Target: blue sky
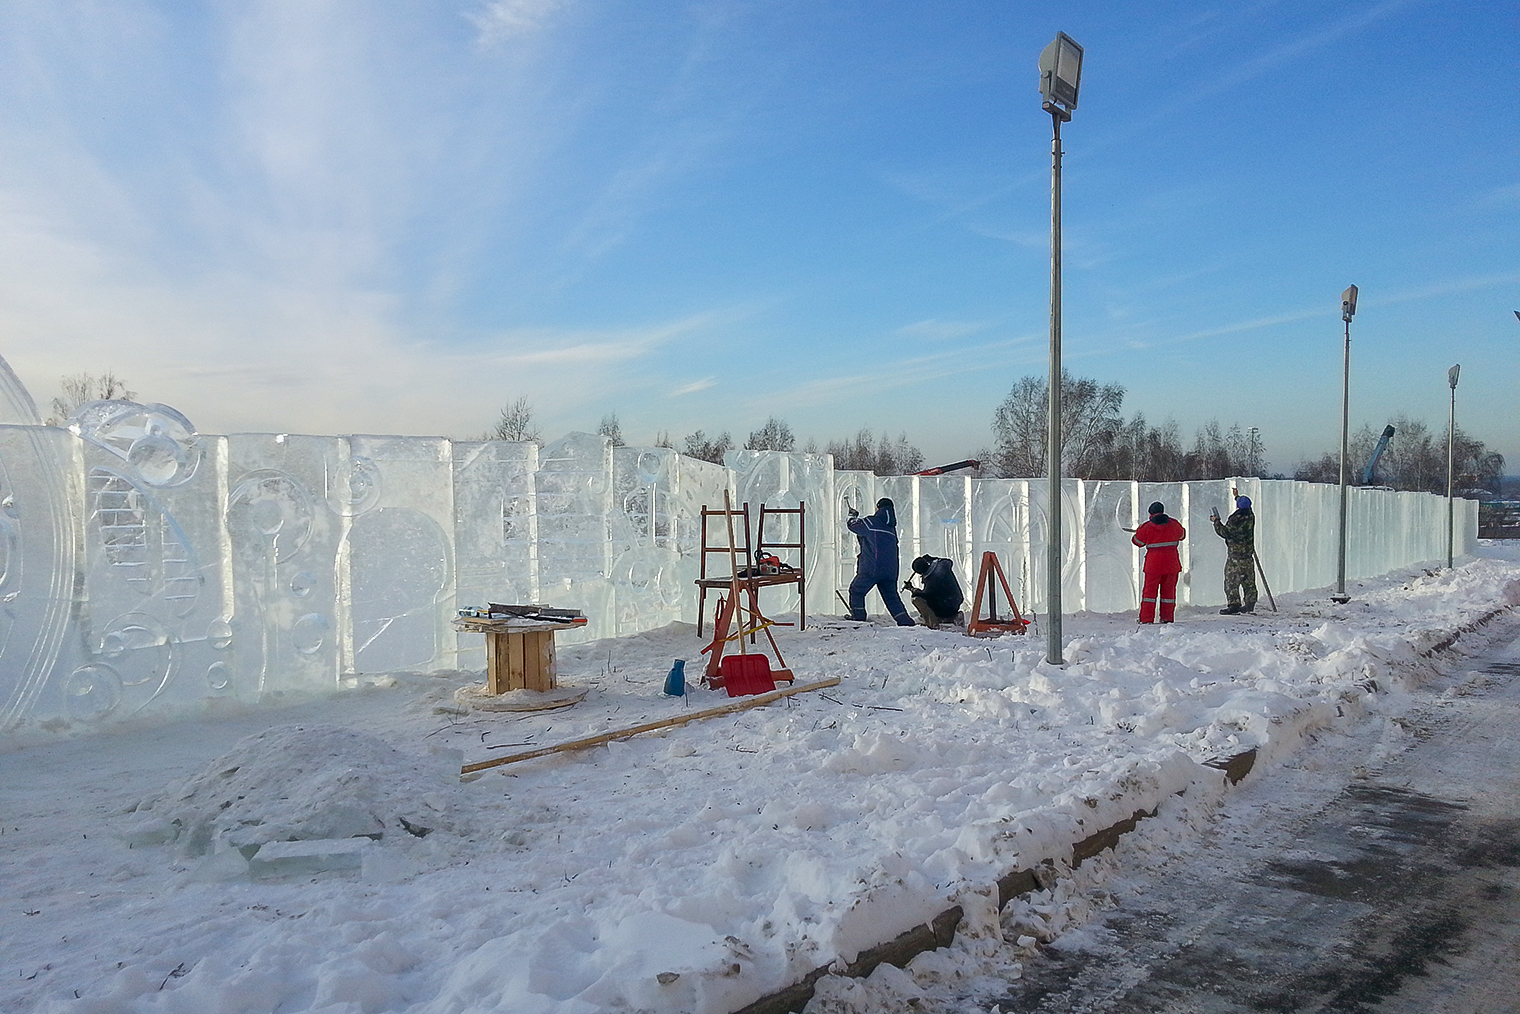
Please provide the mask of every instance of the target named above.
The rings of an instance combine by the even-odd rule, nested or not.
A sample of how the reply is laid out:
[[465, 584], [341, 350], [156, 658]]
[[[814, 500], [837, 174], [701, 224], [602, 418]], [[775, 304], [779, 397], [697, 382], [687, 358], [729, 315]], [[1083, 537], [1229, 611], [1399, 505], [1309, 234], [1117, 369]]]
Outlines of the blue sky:
[[1065, 360], [1071, 371], [1127, 387], [1126, 408], [1192, 430], [1210, 420], [1258, 427], [1276, 469], [1339, 445], [1342, 288], [1362, 289], [1353, 332], [1352, 423], [1378, 426], [1400, 411], [1444, 427], [1447, 367], [1463, 363], [1458, 422], [1520, 465], [1520, 15], [1512, 2], [1141, 3], [524, 0], [172, 3], [11, 0], [0, 6], [0, 352], [43, 403], [66, 373], [115, 369], [145, 399], [179, 407], [204, 431], [392, 432], [477, 437], [506, 403], [525, 395], [550, 438], [617, 413], [630, 443], [727, 429], [741, 440], [773, 413], [820, 442], [864, 428], [907, 434], [933, 462], [967, 456], [989, 442], [992, 411], [1016, 379], [1047, 371], [1050, 119], [1038, 105], [1036, 57], [1058, 29], [1087, 48], [1079, 108], [1065, 130]]

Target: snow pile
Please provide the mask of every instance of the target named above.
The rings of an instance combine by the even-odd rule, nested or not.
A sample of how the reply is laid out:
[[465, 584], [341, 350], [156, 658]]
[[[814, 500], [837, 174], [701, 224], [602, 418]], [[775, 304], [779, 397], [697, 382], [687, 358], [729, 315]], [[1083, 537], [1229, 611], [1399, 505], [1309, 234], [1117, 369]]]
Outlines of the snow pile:
[[458, 811], [458, 754], [450, 750], [432, 758], [410, 758], [374, 735], [339, 726], [294, 724], [278, 726], [246, 738], [199, 773], [135, 807], [136, 821], [121, 828], [117, 836], [139, 843], [177, 841], [183, 856], [198, 857], [230, 846], [250, 855], [264, 843], [363, 837], [375, 840], [407, 834], [422, 838], [437, 827], [452, 827], [452, 813]]
[[[1203, 821], [1227, 787], [1214, 763], [1255, 749], [1261, 774], [1311, 736], [1339, 729], [1395, 739], [1402, 692], [1428, 676], [1433, 652], [1520, 602], [1520, 564], [1483, 558], [1452, 572], [1412, 572], [1357, 588], [1347, 607], [1306, 595], [1280, 598], [1281, 612], [1227, 618], [1185, 609], [1176, 625], [1136, 627], [1132, 615], [1071, 615], [1064, 668], [1045, 664], [1043, 637], [972, 640], [955, 631], [822, 622], [778, 635], [801, 682], [837, 675], [841, 685], [739, 713], [585, 750], [490, 768], [465, 784], [445, 784], [429, 745], [474, 762], [674, 716], [729, 700], [699, 687], [685, 700], [660, 693], [672, 658], [698, 658], [690, 625], [568, 647], [560, 655], [560, 684], [586, 690], [584, 702], [559, 712], [457, 714], [453, 690], [469, 678], [395, 673], [394, 687], [303, 706], [227, 751], [227, 727], [258, 715], [178, 728], [187, 739], [172, 748], [149, 731], [98, 740], [94, 764], [73, 766], [60, 747], [36, 747], [0, 759], [46, 773], [40, 795], [0, 799], [13, 813], [0, 880], [32, 916], [25, 936], [6, 936], [22, 986], [0, 1010], [457, 1012], [732, 1011], [829, 965], [838, 966], [959, 904], [966, 912], [961, 939], [1046, 939], [1080, 917], [1105, 862], [1100, 858], [998, 916], [989, 894], [1000, 876], [1031, 868], [1066, 877], [1073, 845], [1143, 811]], [[367, 855], [357, 873], [259, 879], [226, 860], [211, 877], [202, 865], [256, 843], [377, 835], [372, 852], [407, 860], [384, 876]], [[882, 969], [867, 983], [826, 983], [835, 1010], [870, 1009], [871, 998], [952, 973], [941, 956], [923, 954], [905, 971]], [[89, 832], [142, 797], [115, 841]], [[101, 895], [80, 870], [108, 870], [113, 890]], [[122, 771], [119, 783], [88, 796], [102, 769]]]

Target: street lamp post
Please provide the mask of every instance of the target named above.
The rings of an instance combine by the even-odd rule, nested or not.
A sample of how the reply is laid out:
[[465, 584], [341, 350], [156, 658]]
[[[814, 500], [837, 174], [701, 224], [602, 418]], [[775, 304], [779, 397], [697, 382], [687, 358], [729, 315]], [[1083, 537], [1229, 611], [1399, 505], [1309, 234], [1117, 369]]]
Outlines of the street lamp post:
[[1343, 319], [1345, 326], [1343, 377], [1343, 410], [1340, 467], [1339, 535], [1337, 589], [1331, 597], [1334, 602], [1344, 604], [1350, 600], [1345, 590], [1347, 544], [1349, 417], [1349, 386], [1350, 324], [1356, 310], [1358, 287], [1352, 284], [1343, 293]]
[[1040, 85], [1044, 110], [1051, 114], [1053, 127], [1051, 209], [1050, 355], [1047, 449], [1048, 492], [1047, 599], [1047, 663], [1063, 666], [1062, 648], [1061, 467], [1061, 150], [1060, 126], [1069, 119], [1077, 103], [1083, 48], [1062, 31], [1052, 40], [1039, 57]]
[[1451, 391], [1451, 402], [1448, 441], [1448, 479], [1447, 488], [1448, 510], [1448, 536], [1447, 540], [1448, 570], [1454, 566], [1454, 461], [1455, 413], [1455, 391], [1457, 387], [1460, 370], [1460, 363], [1452, 366], [1448, 372], [1448, 380]]

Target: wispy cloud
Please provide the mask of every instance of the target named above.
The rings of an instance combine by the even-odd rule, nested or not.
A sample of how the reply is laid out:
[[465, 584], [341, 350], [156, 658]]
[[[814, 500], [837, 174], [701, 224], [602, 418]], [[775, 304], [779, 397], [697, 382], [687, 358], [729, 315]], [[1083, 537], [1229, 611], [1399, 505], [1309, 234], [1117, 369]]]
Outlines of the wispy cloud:
[[1479, 208], [1488, 209], [1520, 209], [1520, 182], [1494, 188], [1478, 196], [1476, 204]]
[[[1331, 298], [1323, 305], [1241, 320], [1170, 337], [1153, 339], [1119, 335], [1106, 344], [1091, 342], [1086, 350], [1073, 353], [1071, 358], [1083, 358], [1123, 351], [1181, 345], [1212, 339], [1239, 335], [1303, 321], [1339, 317], [1341, 312], [1338, 302]], [[1359, 296], [1359, 310], [1363, 311], [1503, 286], [1520, 284], [1520, 272], [1479, 275], [1442, 281], [1423, 286], [1368, 295], [1365, 291]]]
[[541, 30], [564, 5], [564, 0], [492, 0], [483, 7], [465, 15], [478, 29], [477, 45], [488, 48], [506, 43]]
[[928, 319], [905, 325], [897, 329], [895, 333], [905, 337], [921, 338], [931, 341], [946, 341], [970, 336], [985, 331], [989, 326], [986, 322], [970, 321], [944, 321], [936, 319]]
[[709, 376], [678, 387], [670, 392], [670, 397], [679, 397], [697, 393], [715, 387], [717, 383], [716, 377]]
[[748, 408], [760, 410], [815, 406], [842, 401], [868, 393], [877, 399], [883, 392], [921, 386], [954, 377], [995, 370], [1011, 362], [1025, 358], [1022, 350], [1044, 340], [1044, 335], [1010, 338], [969, 347], [961, 346], [942, 352], [898, 359], [873, 361], [867, 369], [827, 376], [816, 376], [791, 388], [767, 393], [764, 399], [751, 399]]
[[1148, 115], [1133, 120], [1102, 138], [1091, 138], [1086, 145], [1089, 154], [1122, 143], [1136, 134], [1183, 114], [1187, 109], [1323, 50], [1394, 16], [1412, 6], [1424, 4], [1429, 0], [1387, 0], [1325, 23], [1284, 42], [1265, 48], [1255, 56], [1241, 61], [1231, 61], [1227, 70], [1210, 79], [1200, 80], [1184, 91], [1174, 93], [1173, 100], [1158, 106]]

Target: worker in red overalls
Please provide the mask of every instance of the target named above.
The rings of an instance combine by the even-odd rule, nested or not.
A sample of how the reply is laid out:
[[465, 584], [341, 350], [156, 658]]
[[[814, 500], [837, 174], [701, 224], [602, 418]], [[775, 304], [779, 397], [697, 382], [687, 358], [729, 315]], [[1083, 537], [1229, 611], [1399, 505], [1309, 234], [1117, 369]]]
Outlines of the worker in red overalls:
[[1144, 580], [1139, 612], [1139, 624], [1154, 623], [1159, 602], [1159, 623], [1173, 623], [1176, 605], [1176, 587], [1182, 567], [1178, 547], [1185, 538], [1186, 530], [1180, 522], [1168, 516], [1162, 503], [1154, 501], [1149, 508], [1149, 519], [1138, 527], [1132, 536], [1132, 543], [1145, 549]]

